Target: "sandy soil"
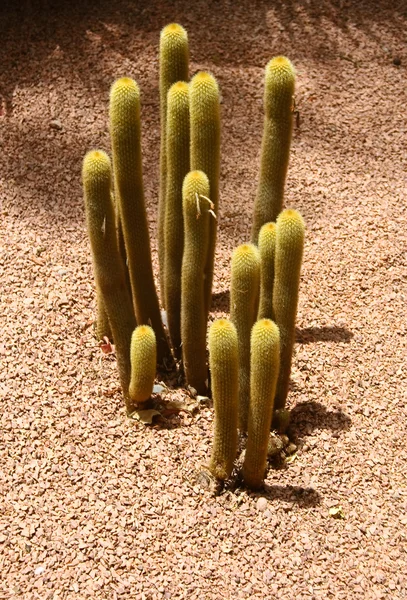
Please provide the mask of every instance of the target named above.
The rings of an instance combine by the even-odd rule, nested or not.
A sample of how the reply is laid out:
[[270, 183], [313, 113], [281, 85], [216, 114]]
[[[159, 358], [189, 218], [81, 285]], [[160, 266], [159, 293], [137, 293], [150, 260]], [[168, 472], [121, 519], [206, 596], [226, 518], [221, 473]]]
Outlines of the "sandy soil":
[[[1, 434], [0, 521], [0, 599], [131, 599], [192, 598], [403, 599], [407, 597], [406, 304], [406, 107], [407, 103], [405, 34], [407, 21], [404, 2], [296, 1], [135, 1], [67, 2], [6, 0], [0, 6], [0, 174], [2, 203], [0, 253], [1, 324], [0, 353]], [[191, 74], [204, 67], [217, 76], [222, 92], [222, 166], [220, 223], [213, 317], [228, 311], [229, 258], [234, 247], [248, 239], [258, 170], [262, 122], [263, 68], [271, 56], [283, 53], [290, 57], [299, 72], [296, 98], [301, 120], [294, 133], [286, 203], [300, 210], [308, 224], [298, 321], [298, 335], [290, 400], [294, 419], [290, 433], [298, 447], [295, 458], [282, 469], [269, 471], [264, 492], [256, 495], [237, 488], [215, 497], [195, 476], [210, 454], [213, 409], [206, 407], [193, 417], [183, 413], [151, 428], [126, 420], [113, 355], [103, 355], [92, 336], [95, 300], [80, 181], [81, 157], [93, 146], [108, 150], [107, 101], [110, 84], [122, 74], [136, 78], [142, 88], [145, 183], [155, 260], [159, 133], [158, 110], [157, 47], [160, 27], [178, 20], [190, 32]]]

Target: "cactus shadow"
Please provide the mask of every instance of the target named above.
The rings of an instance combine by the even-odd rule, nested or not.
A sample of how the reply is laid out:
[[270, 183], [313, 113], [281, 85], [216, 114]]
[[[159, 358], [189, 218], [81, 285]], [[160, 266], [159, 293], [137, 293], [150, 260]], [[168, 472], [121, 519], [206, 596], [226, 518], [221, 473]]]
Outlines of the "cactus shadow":
[[222, 313], [224, 312], [229, 313], [230, 309], [230, 290], [228, 289], [224, 291], [218, 292], [212, 294], [212, 302], [211, 311], [215, 313]]
[[275, 485], [265, 484], [263, 490], [260, 494], [257, 494], [253, 497], [264, 497], [271, 501], [279, 500], [285, 502], [295, 504], [300, 508], [311, 508], [320, 505], [322, 497], [318, 491], [310, 487], [305, 488], [300, 486], [289, 485], [285, 486], [281, 485]]
[[301, 444], [303, 438], [311, 434], [316, 429], [329, 429], [337, 434], [341, 431], [345, 431], [350, 429], [352, 422], [351, 418], [341, 410], [333, 411], [328, 410], [325, 406], [315, 401], [305, 402], [300, 403], [293, 408], [290, 413], [290, 418], [289, 435], [290, 439], [295, 439], [297, 444]]
[[296, 328], [296, 342], [302, 344], [308, 344], [322, 341], [327, 342], [344, 342], [349, 343], [354, 336], [354, 335], [351, 331], [344, 327], [336, 326], [324, 326], [320, 327], [311, 327], [300, 329]]

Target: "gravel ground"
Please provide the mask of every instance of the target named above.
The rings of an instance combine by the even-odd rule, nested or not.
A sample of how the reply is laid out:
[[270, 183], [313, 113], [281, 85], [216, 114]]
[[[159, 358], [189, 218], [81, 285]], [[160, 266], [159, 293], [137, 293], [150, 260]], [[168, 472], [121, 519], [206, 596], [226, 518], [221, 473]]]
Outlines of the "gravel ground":
[[[406, 599], [407, 591], [406, 317], [406, 108], [407, 103], [405, 34], [407, 21], [404, 2], [335, 1], [189, 1], [6, 2], [0, 7], [0, 174], [2, 202], [0, 268], [2, 335], [0, 339], [1, 451], [0, 502], [0, 598], [49, 599], [273, 598], [324, 599]], [[271, 56], [283, 53], [290, 57], [299, 72], [296, 99], [301, 121], [295, 130], [285, 203], [300, 210], [308, 225], [298, 320], [298, 335], [289, 402], [294, 414], [290, 435], [299, 449], [290, 462], [269, 471], [264, 491], [256, 494], [234, 487], [215, 497], [195, 474], [209, 458], [213, 412], [209, 405], [193, 416], [181, 412], [151, 427], [126, 420], [113, 355], [101, 353], [92, 334], [95, 300], [80, 181], [82, 156], [94, 146], [108, 150], [107, 99], [112, 80], [126, 74], [138, 79], [143, 95], [143, 142], [146, 193], [156, 267], [156, 217], [159, 143], [157, 49], [160, 28], [172, 20], [182, 23], [190, 34], [192, 74], [203, 67], [217, 76], [222, 93], [222, 156], [221, 209], [213, 317], [228, 310], [229, 262], [232, 248], [248, 239], [257, 178], [262, 127], [263, 68]], [[180, 389], [170, 396], [183, 399]]]

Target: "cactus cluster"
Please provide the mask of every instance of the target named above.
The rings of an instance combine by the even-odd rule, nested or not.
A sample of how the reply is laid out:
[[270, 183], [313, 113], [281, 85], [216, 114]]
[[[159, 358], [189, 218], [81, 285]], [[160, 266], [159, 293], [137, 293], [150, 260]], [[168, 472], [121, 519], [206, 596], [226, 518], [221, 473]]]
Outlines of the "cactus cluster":
[[[120, 381], [128, 415], [151, 398], [158, 363], [168, 368], [176, 360], [182, 367], [186, 385], [200, 394], [208, 394], [207, 325], [211, 302], [219, 206], [220, 147], [220, 94], [216, 79], [208, 72], [197, 72], [188, 83], [189, 61], [188, 35], [180, 25], [173, 23], [162, 29], [159, 51], [160, 109], [161, 134], [158, 215], [158, 252], [161, 307], [166, 311], [167, 331], [164, 326], [153, 274], [148, 222], [144, 199], [141, 146], [140, 93], [137, 83], [129, 77], [121, 77], [111, 86], [109, 110], [112, 163], [105, 152], [96, 149], [85, 156], [82, 171], [87, 225], [93, 259], [97, 299], [97, 336], [112, 338], [115, 344]], [[243, 243], [234, 250], [231, 261], [230, 319], [220, 319], [211, 325], [208, 338], [211, 385], [215, 414], [214, 437], [210, 468], [216, 479], [225, 480], [232, 474], [238, 445], [238, 430], [248, 436], [242, 477], [249, 487], [258, 488], [263, 482], [266, 467], [268, 438], [274, 411], [284, 409], [287, 396], [293, 348], [299, 284], [304, 238], [304, 221], [294, 209], [283, 210], [284, 186], [287, 172], [292, 129], [292, 110], [295, 76], [294, 68], [287, 58], [279, 56], [267, 63], [265, 78], [265, 116], [258, 190], [255, 200], [251, 243]]]

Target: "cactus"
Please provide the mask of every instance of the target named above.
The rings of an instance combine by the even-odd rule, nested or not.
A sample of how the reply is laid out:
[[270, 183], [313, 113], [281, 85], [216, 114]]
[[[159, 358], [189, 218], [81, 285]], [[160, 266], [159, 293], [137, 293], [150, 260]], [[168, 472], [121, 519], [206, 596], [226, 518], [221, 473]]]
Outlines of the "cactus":
[[275, 247], [276, 227], [275, 223], [271, 222], [263, 225], [259, 232], [258, 246], [260, 254], [260, 294], [259, 309], [257, 318], [261, 319], [265, 318], [274, 319], [273, 314], [272, 301], [273, 293], [275, 262]]
[[140, 101], [138, 84], [131, 79], [126, 77], [118, 80], [113, 84], [110, 94], [110, 123], [116, 193], [126, 249], [130, 279], [137, 320], [138, 325], [151, 323], [157, 337], [157, 358], [160, 363], [171, 361], [171, 352], [162, 323], [158, 299], [155, 287], [152, 267], [149, 237], [143, 190], [140, 130]]
[[251, 389], [248, 425], [248, 434], [245, 458], [243, 466], [243, 477], [246, 484], [251, 488], [258, 489], [263, 483], [267, 459], [268, 442], [273, 410], [273, 402], [279, 369], [280, 353], [280, 341], [278, 328], [274, 322], [268, 319], [263, 319], [256, 322], [251, 333]]
[[305, 226], [303, 219], [299, 213], [292, 209], [288, 209], [279, 214], [276, 225], [275, 272], [275, 277], [273, 293], [273, 310], [276, 322], [280, 330], [281, 346], [281, 364], [275, 399], [275, 410], [284, 408], [288, 392], [290, 374], [293, 349], [295, 337], [295, 324], [297, 309], [301, 266], [304, 242]]
[[224, 480], [230, 477], [237, 450], [238, 390], [238, 343], [236, 329], [232, 323], [225, 319], [219, 319], [212, 324], [209, 331], [209, 361], [210, 365], [212, 394], [214, 405], [215, 418], [214, 431], [214, 438], [211, 459], [209, 468], [211, 472], [217, 479]]
[[209, 190], [209, 182], [207, 177], [202, 171], [192, 171], [185, 178], [183, 185], [184, 246], [182, 266], [181, 295], [181, 333], [183, 361], [187, 383], [197, 390], [198, 394], [206, 394], [207, 385], [206, 344], [207, 313], [204, 294], [204, 273], [208, 248], [209, 234], [209, 221], [208, 204], [201, 196], [208, 196]]
[[96, 326], [95, 328], [97, 340], [100, 341], [106, 337], [110, 340], [112, 340], [112, 334], [108, 317], [104, 303], [102, 294], [98, 286], [96, 284], [96, 291], [97, 313]]
[[292, 131], [292, 111], [295, 80], [295, 73], [293, 65], [286, 57], [279, 56], [272, 59], [266, 66], [264, 99], [265, 113], [264, 128], [261, 153], [261, 161], [259, 183], [255, 202], [252, 232], [252, 242], [257, 243], [259, 231], [263, 224], [271, 221], [275, 221], [283, 206], [284, 189], [288, 165]]
[[160, 151], [160, 180], [158, 214], [158, 244], [161, 297], [163, 305], [165, 305], [165, 226], [166, 210], [165, 206], [166, 200], [167, 172], [168, 159], [166, 138], [167, 120], [167, 97], [169, 89], [177, 81], [188, 81], [189, 59], [188, 37], [184, 28], [178, 24], [172, 23], [162, 29], [160, 37], [159, 65], [160, 99], [160, 124], [161, 128]]
[[131, 407], [128, 392], [130, 377], [130, 344], [131, 336], [136, 324], [131, 299], [126, 286], [125, 274], [117, 244], [114, 208], [111, 199], [111, 167], [110, 160], [106, 153], [96, 150], [88, 153], [84, 158], [82, 171], [87, 228], [92, 251], [96, 285], [102, 296], [115, 343], [119, 376], [128, 413]]
[[[213, 76], [205, 72], [199, 72], [192, 79], [190, 85], [191, 150], [191, 170], [200, 170], [207, 174], [210, 183], [209, 196], [214, 206], [214, 213], [218, 218], [219, 197], [220, 147], [220, 101], [218, 84]], [[217, 219], [213, 217], [210, 221], [210, 230], [208, 251], [205, 269], [205, 287], [206, 309], [209, 313], [212, 297], [212, 288], [217, 229]]]
[[239, 351], [239, 427], [241, 431], [246, 432], [250, 392], [250, 333], [256, 318], [258, 305], [260, 272], [260, 256], [257, 247], [252, 244], [243, 244], [236, 248], [232, 254], [231, 269], [230, 312], [230, 317], [237, 330]]
[[170, 89], [168, 95], [167, 128], [167, 176], [165, 210], [165, 223], [164, 234], [165, 248], [164, 269], [165, 277], [162, 281], [165, 291], [165, 302], [169, 332], [175, 356], [181, 358], [181, 339], [180, 324], [181, 302], [181, 273], [183, 250], [184, 232], [182, 208], [182, 188], [184, 179], [189, 171], [189, 101], [188, 84], [184, 82], [177, 82]]
[[156, 339], [154, 331], [149, 325], [139, 325], [133, 332], [131, 340], [130, 352], [131, 368], [131, 377], [129, 389], [129, 393], [130, 399], [136, 404], [141, 404], [150, 398], [153, 388], [156, 371]]

